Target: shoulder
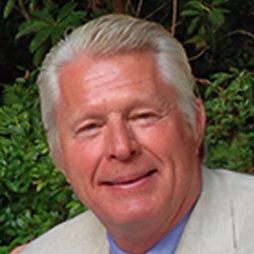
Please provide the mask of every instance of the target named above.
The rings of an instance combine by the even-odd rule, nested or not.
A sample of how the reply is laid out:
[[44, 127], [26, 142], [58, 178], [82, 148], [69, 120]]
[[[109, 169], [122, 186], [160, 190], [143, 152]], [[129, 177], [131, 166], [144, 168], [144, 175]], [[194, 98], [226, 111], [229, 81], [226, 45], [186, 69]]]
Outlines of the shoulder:
[[55, 227], [38, 238], [32, 242], [21, 253], [24, 254], [44, 254], [48, 253], [61, 254], [67, 253], [76, 254], [93, 253], [95, 254], [104, 253], [105, 249], [107, 246], [106, 232], [104, 227], [92, 212], [88, 211], [84, 213]]
[[204, 181], [207, 185], [207, 183], [212, 181], [213, 184], [221, 184], [223, 183], [228, 190], [229, 191], [235, 193], [233, 192], [239, 193], [237, 192], [243, 193], [251, 191], [249, 192], [254, 195], [253, 189], [254, 191], [254, 176], [242, 173], [239, 173], [228, 170], [222, 169], [208, 169], [204, 167], [203, 170]]
[[[246, 209], [246, 205], [254, 210], [254, 176], [246, 174], [234, 172], [229, 170], [219, 169], [208, 169], [204, 167], [202, 172], [203, 172], [203, 186], [206, 192], [211, 193], [212, 196], [217, 195], [222, 196], [228, 199], [234, 205], [236, 210], [239, 210], [243, 204]], [[250, 203], [246, 203], [248, 200]]]
[[194, 207], [191, 215], [185, 228], [177, 253], [181, 254], [186, 253], [207, 253], [211, 254], [234, 253], [242, 253], [240, 254], [254, 253], [254, 244], [253, 242], [254, 228], [252, 221], [254, 212], [254, 177], [252, 176], [233, 172], [226, 170], [211, 170], [203, 167], [202, 174], [203, 180], [201, 193]]
[[229, 213], [226, 214], [232, 218], [232, 225], [234, 233], [236, 245], [239, 250], [245, 250], [241, 253], [250, 253], [246, 250], [252, 250], [252, 254], [254, 247], [253, 241], [254, 227], [252, 221], [253, 221], [254, 207], [254, 176], [246, 174], [233, 172], [228, 170], [223, 170], [219, 169], [213, 170], [203, 169], [204, 180], [204, 184], [209, 185], [210, 197], [211, 197], [217, 200], [221, 200], [219, 212], [223, 215], [227, 209], [224, 205], [226, 204], [229, 209]]

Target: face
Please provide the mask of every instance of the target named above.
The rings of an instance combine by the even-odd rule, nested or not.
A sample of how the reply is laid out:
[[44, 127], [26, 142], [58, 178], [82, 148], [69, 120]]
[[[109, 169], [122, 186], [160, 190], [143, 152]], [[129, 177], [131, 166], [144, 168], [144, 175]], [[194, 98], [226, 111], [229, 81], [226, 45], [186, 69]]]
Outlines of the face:
[[115, 55], [107, 58], [93, 59], [83, 55], [62, 67], [59, 74], [60, 94], [59, 104], [57, 110], [57, 125], [62, 152], [59, 164], [62, 170], [73, 187], [80, 200], [96, 214], [108, 228], [118, 225], [130, 225], [143, 221], [149, 221], [164, 229], [171, 226], [186, 212], [195, 201], [200, 191], [200, 169], [198, 155], [199, 148], [203, 133], [204, 123], [204, 112], [200, 102], [196, 100], [197, 108], [196, 120], [197, 126], [197, 132], [193, 131], [178, 106], [178, 99], [172, 87], [163, 82], [157, 70], [156, 62], [152, 54], [140, 52], [129, 54]]

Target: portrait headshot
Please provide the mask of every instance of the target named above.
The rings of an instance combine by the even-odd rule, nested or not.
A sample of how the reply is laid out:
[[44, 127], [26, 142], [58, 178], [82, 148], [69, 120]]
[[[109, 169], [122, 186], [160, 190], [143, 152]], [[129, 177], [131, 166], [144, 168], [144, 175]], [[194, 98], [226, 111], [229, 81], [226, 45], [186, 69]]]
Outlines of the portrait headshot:
[[254, 178], [249, 174], [238, 173], [228, 169], [211, 168], [205, 163], [211, 152], [206, 140], [206, 131], [208, 127], [205, 98], [201, 98], [197, 90], [197, 80], [194, 76], [187, 54], [182, 44], [167, 30], [161, 24], [125, 14], [107, 14], [93, 19], [74, 29], [50, 49], [43, 61], [37, 80], [38, 85], [42, 120], [52, 160], [64, 176], [83, 206], [87, 208], [84, 212], [55, 226], [13, 253], [28, 254], [156, 254], [254, 254], [254, 231], [253, 218], [254, 206]]

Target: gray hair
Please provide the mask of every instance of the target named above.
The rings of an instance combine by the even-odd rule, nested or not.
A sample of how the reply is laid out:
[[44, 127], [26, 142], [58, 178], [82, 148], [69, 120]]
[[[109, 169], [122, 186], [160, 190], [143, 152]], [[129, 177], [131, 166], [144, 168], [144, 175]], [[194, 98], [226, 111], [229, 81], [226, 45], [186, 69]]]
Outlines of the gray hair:
[[56, 121], [56, 110], [59, 97], [58, 73], [60, 68], [65, 64], [74, 60], [77, 55], [83, 52], [89, 55], [103, 56], [118, 53], [126, 53], [138, 50], [146, 50], [154, 52], [157, 62], [158, 70], [161, 74], [164, 81], [175, 89], [176, 93], [179, 98], [179, 104], [180, 108], [185, 115], [188, 121], [194, 130], [196, 129], [195, 122], [194, 81], [185, 51], [179, 42], [175, 39], [159, 24], [142, 20], [125, 15], [111, 14], [95, 19], [76, 29], [68, 36], [54, 47], [47, 56], [43, 63], [41, 72], [39, 76], [38, 81], [41, 93], [41, 105], [43, 122], [48, 134], [48, 140], [52, 156], [56, 163], [60, 151]]

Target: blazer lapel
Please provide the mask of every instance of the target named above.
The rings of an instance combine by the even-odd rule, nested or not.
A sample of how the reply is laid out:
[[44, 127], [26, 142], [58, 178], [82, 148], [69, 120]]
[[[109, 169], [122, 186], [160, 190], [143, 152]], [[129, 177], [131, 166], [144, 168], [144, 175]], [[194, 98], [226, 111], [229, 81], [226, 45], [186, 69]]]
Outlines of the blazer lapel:
[[235, 253], [234, 248], [235, 250], [234, 222], [232, 205], [225, 182], [222, 180], [216, 171], [211, 171], [205, 168], [202, 169], [203, 176], [203, 186], [201, 195], [192, 213], [186, 226], [176, 252], [176, 254], [231, 254]]

